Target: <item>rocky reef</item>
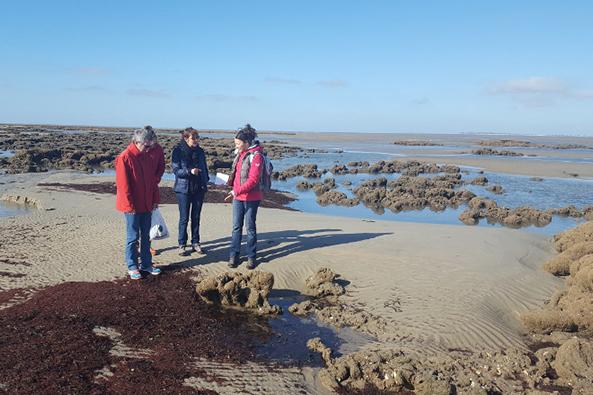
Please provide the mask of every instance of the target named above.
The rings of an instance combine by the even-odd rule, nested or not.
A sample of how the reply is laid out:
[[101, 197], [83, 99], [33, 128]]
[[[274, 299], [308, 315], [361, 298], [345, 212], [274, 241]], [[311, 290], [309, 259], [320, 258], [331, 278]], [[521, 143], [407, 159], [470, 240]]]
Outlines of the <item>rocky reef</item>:
[[229, 272], [214, 276], [207, 277], [199, 280], [196, 286], [196, 291], [200, 298], [208, 303], [230, 307], [238, 307], [252, 310], [262, 315], [277, 314], [282, 314], [282, 309], [278, 305], [270, 305], [268, 297], [274, 283], [274, 278], [271, 273], [259, 271], [251, 271], [247, 273], [235, 272]]

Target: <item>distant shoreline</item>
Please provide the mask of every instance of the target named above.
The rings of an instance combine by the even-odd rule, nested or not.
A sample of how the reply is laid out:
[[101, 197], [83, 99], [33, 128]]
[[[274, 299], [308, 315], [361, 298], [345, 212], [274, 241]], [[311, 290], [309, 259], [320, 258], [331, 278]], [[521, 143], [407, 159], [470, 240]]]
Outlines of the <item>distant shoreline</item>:
[[[300, 134], [356, 134], [369, 135], [373, 134], [380, 135], [409, 136], [476, 136], [513, 137], [546, 138], [574, 138], [593, 139], [593, 135], [587, 135], [580, 133], [554, 133], [548, 134], [537, 132], [523, 132], [519, 133], [505, 132], [482, 132], [478, 131], [474, 132], [465, 131], [455, 132], [425, 132], [417, 131], [411, 132], [397, 131], [381, 132], [371, 131], [367, 132], [363, 131], [325, 131], [303, 130], [276, 130], [260, 129], [257, 133], [262, 134], [295, 135]], [[63, 124], [7, 123], [0, 123], [0, 130], [9, 127], [25, 127], [56, 128], [64, 130], [89, 129], [89, 130], [120, 131], [131, 131], [140, 126], [113, 126], [91, 125]], [[195, 128], [204, 133], [235, 133], [235, 129], [199, 128]], [[161, 127], [155, 126], [156, 131], [172, 132], [176, 132], [184, 127]]]

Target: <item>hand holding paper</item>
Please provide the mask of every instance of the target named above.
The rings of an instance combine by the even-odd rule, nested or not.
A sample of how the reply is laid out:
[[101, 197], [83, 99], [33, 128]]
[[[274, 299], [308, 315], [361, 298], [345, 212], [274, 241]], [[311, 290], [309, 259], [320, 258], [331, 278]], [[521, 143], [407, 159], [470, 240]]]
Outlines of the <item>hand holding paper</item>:
[[217, 173], [216, 176], [214, 183], [216, 185], [226, 185], [228, 181], [229, 177], [229, 175], [222, 173]]

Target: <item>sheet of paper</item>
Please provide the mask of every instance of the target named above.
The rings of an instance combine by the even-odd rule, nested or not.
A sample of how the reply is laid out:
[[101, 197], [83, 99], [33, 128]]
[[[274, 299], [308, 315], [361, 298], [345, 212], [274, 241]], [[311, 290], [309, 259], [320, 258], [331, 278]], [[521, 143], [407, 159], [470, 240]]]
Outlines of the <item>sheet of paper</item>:
[[227, 181], [228, 183], [229, 175], [222, 173], [217, 173], [216, 176], [214, 184], [217, 185], [226, 185]]

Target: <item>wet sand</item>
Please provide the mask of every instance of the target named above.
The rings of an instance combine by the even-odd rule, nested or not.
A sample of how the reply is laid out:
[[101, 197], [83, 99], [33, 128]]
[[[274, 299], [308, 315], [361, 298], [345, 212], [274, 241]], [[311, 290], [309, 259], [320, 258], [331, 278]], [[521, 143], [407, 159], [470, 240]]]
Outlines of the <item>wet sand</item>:
[[[504, 228], [484, 228], [335, 218], [274, 209], [262, 208], [258, 215], [260, 269], [273, 273], [275, 277], [274, 289], [304, 292], [306, 278], [322, 267], [329, 267], [347, 281], [344, 303], [383, 318], [387, 324], [367, 348], [397, 348], [420, 356], [445, 353], [449, 350], [492, 351], [510, 347], [527, 348], [519, 315], [540, 306], [562, 285], [562, 281], [541, 270], [541, 265], [554, 254], [552, 244], [547, 237]], [[11, 276], [0, 275], [0, 290], [33, 289], [75, 281], [93, 282], [126, 278], [123, 260], [124, 228], [122, 215], [114, 211], [114, 196], [109, 194], [55, 189], [37, 183], [95, 183], [107, 180], [69, 172], [52, 173], [4, 176], [0, 189], [0, 195], [25, 196], [39, 206], [30, 215], [0, 219], [0, 272], [10, 272]], [[209, 251], [206, 256], [179, 257], [176, 252], [176, 225], [178, 214], [176, 204], [165, 204], [160, 208], [172, 232], [171, 238], [153, 243], [162, 252], [154, 260], [164, 267], [189, 270], [206, 275], [226, 272], [232, 209], [229, 204], [205, 203], [203, 210], [201, 229], [202, 245]], [[311, 369], [290, 368], [267, 374], [260, 384], [260, 393], [280, 393], [293, 384], [306, 393], [325, 392], [314, 380]], [[187, 383], [225, 393], [237, 392], [231, 379], [226, 385], [196, 379]], [[251, 376], [263, 376], [261, 365], [244, 365], [234, 373], [244, 382]], [[30, 293], [20, 293], [1, 300], [3, 308], [28, 300]], [[201, 361], [203, 369], [225, 370], [220, 362]]]
[[[487, 171], [519, 175], [546, 177], [593, 179], [593, 166], [589, 163], [570, 163], [566, 162], [532, 159], [500, 158], [487, 157], [479, 158], [472, 158], [460, 156], [454, 157], [431, 156], [428, 153], [426, 156], [418, 157], [411, 157], [405, 159], [417, 160], [442, 164], [455, 164], [461, 166], [470, 166], [480, 168]], [[571, 158], [577, 157], [577, 154], [564, 154], [567, 158]], [[578, 157], [584, 157], [579, 154]]]

